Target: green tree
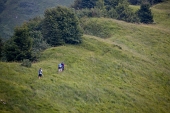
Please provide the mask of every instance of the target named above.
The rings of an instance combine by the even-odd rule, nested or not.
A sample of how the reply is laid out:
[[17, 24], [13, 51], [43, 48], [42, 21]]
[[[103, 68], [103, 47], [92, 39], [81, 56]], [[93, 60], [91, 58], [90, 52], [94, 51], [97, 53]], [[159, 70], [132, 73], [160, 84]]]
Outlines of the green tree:
[[31, 59], [29, 60], [33, 61], [37, 61], [40, 56], [40, 52], [41, 52], [49, 47], [49, 43], [48, 45], [46, 41], [45, 41], [41, 32], [42, 28], [42, 21], [43, 19], [39, 17], [35, 17], [35, 18], [29, 20], [26, 24], [26, 25], [28, 28], [29, 36], [31, 37], [32, 41], [31, 57]]
[[125, 2], [118, 4], [118, 6], [116, 6], [116, 11], [118, 15], [117, 16], [118, 21], [119, 20], [123, 20], [127, 22], [139, 22], [139, 20], [137, 16], [133, 11], [133, 10], [129, 8], [129, 3], [127, 1], [123, 1]]
[[118, 7], [118, 4], [121, 4], [125, 1], [127, 0], [104, 0], [105, 4], [107, 10], [111, 10], [113, 7], [115, 9], [117, 5]]
[[43, 28], [42, 32], [44, 37], [50, 45], [54, 46], [61, 45], [66, 43], [71, 44], [76, 44], [81, 43], [82, 39], [81, 40], [82, 32], [80, 28], [79, 23], [79, 22], [77, 18], [73, 12], [68, 8], [60, 6], [58, 6], [58, 7], [50, 9], [47, 9], [45, 12], [45, 17], [43, 23]]
[[76, 9], [81, 9], [88, 8], [91, 9], [89, 8], [94, 8], [96, 4], [96, 1], [99, 1], [97, 0], [75, 0], [74, 4], [71, 6]]
[[129, 3], [133, 5], [136, 5], [141, 3], [141, 0], [128, 0]]
[[10, 40], [6, 42], [5, 47], [5, 54], [7, 61], [22, 61], [24, 59], [30, 59], [31, 57], [32, 39], [31, 41], [31, 38], [29, 36], [28, 29], [26, 25], [24, 25], [20, 27], [16, 27], [14, 31], [14, 35], [13, 38], [12, 36]]
[[140, 8], [137, 13], [141, 23], [147, 23], [145, 24], [153, 23], [153, 17], [152, 12], [151, 12], [149, 3], [143, 3], [145, 4], [141, 4]]

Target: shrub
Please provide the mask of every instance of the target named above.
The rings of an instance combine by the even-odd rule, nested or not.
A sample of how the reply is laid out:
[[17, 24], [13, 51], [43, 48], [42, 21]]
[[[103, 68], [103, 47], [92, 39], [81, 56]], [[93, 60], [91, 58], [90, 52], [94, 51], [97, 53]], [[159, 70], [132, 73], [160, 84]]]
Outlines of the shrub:
[[32, 65], [30, 60], [28, 59], [23, 59], [21, 66], [30, 67], [32, 66], [30, 65]]

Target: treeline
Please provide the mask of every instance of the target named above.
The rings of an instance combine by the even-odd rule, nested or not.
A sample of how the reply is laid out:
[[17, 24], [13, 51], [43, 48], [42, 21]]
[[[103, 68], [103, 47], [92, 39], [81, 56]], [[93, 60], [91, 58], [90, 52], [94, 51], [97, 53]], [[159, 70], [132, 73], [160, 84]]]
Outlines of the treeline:
[[128, 0], [129, 3], [133, 5], [139, 5], [145, 2], [151, 3], [149, 4], [152, 5], [162, 2], [166, 1], [168, 0]]
[[[44, 18], [38, 17], [31, 19], [27, 22], [23, 23], [22, 25], [15, 28], [13, 36], [9, 40], [4, 42], [0, 37], [0, 54], [1, 60], [6, 61], [26, 61], [26, 64], [22, 65], [27, 65], [29, 60], [30, 62], [34, 61], [38, 61], [41, 52], [46, 49], [53, 46], [57, 46], [67, 44], [80, 44], [82, 41], [83, 30], [85, 25], [80, 26], [79, 21], [84, 20], [80, 18], [87, 17], [103, 17], [112, 18], [129, 22], [139, 23], [140, 22], [149, 24], [153, 22], [153, 18], [152, 13], [150, 9], [150, 2], [145, 1], [140, 5], [140, 9], [135, 12], [129, 7], [129, 3], [134, 0], [129, 0], [129, 2], [127, 0], [75, 0], [74, 4], [70, 8], [58, 6], [54, 8], [48, 9], [44, 12]], [[151, 0], [155, 2], [156, 4], [156, 0]], [[83, 24], [83, 22], [80, 23]], [[138, 1], [140, 0], [135, 0]]]
[[112, 18], [125, 21], [128, 22], [137, 23], [141, 22], [142, 23], [152, 23], [153, 21], [153, 17], [150, 9], [150, 5], [149, 2], [142, 2], [139, 10], [135, 12], [129, 7], [129, 2], [126, 0], [75, 0], [74, 4], [70, 7], [74, 8], [76, 13], [79, 18], [86, 17], [103, 17]]

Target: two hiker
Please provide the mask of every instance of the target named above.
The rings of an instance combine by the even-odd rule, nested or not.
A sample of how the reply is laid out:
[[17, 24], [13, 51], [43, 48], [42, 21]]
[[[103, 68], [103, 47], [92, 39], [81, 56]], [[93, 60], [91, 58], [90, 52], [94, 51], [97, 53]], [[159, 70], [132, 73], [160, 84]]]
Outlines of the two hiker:
[[[58, 67], [58, 72], [60, 72], [64, 71], [64, 63], [63, 62], [59, 64]], [[42, 69], [41, 67], [38, 71], [38, 77], [39, 79], [43, 76]]]

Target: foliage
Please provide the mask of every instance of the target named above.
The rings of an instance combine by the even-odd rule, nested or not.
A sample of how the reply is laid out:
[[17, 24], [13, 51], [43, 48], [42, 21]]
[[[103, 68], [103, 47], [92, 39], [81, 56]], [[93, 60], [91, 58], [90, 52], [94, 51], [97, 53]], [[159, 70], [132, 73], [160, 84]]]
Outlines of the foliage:
[[23, 59], [22, 64], [21, 62], [21, 66], [30, 67], [32, 66], [30, 65], [32, 65], [30, 60], [28, 59]]
[[32, 42], [31, 38], [29, 36], [28, 30], [27, 26], [24, 25], [20, 27], [16, 27], [14, 35], [7, 43], [6, 41], [5, 48], [5, 55], [7, 59], [7, 61], [20, 61], [24, 59], [27, 59], [31, 58], [31, 54]]
[[[94, 8], [90, 8], [86, 7], [86, 9], [77, 10], [76, 13], [79, 18], [82, 17], [107, 17], [116, 19], [121, 20], [123, 20], [127, 22], [134, 22], [138, 23], [139, 21], [138, 17], [137, 17], [136, 13], [133, 12], [132, 9], [130, 9], [128, 2], [125, 0], [97, 0], [95, 4]], [[79, 2], [75, 2], [78, 4], [78, 3], [81, 4], [80, 0]], [[76, 8], [74, 9], [78, 9], [80, 8]]]
[[76, 15], [78, 18], [89, 17], [104, 17], [106, 15], [106, 11], [104, 14], [104, 11], [97, 8], [93, 8], [89, 9], [85, 8], [87, 9], [75, 10]]
[[43, 23], [43, 28], [42, 32], [44, 37], [50, 45], [55, 46], [65, 44], [65, 43], [70, 44], [76, 44], [81, 43], [81, 39], [82, 33], [79, 24], [78, 20], [73, 12], [69, 9], [65, 7], [58, 6], [58, 7], [50, 9], [47, 9], [45, 12], [45, 17]]
[[72, 4], [72, 8], [79, 9], [83, 9], [88, 8], [91, 9], [89, 8], [94, 8], [96, 4], [97, 3], [95, 2], [99, 0], [75, 0], [73, 6]]
[[31, 61], [37, 61], [40, 56], [40, 52], [41, 52], [46, 49], [49, 48], [49, 44], [45, 41], [43, 36], [41, 32], [42, 28], [42, 21], [44, 20], [39, 17], [36, 17], [32, 19], [27, 22], [26, 25], [28, 26], [29, 32], [29, 36], [32, 38], [33, 42], [32, 40], [33, 45], [32, 43], [31, 57]]
[[166, 1], [168, 0], [128, 0], [129, 3], [133, 5], [139, 5], [145, 2], [148, 2], [152, 5], [162, 2]]
[[139, 20], [137, 16], [133, 11], [131, 11], [133, 10], [128, 7], [128, 3], [127, 2], [123, 2], [123, 3], [118, 5], [117, 7], [116, 5], [117, 19], [119, 20], [123, 20], [127, 22], [139, 22]]
[[128, 0], [129, 3], [133, 5], [137, 5], [141, 3], [141, 0]]
[[140, 22], [148, 24], [151, 23], [153, 23], [153, 18], [152, 13], [150, 9], [150, 5], [147, 3], [143, 4], [140, 6], [140, 8], [137, 13], [140, 20]]
[[118, 6], [119, 4], [123, 4], [121, 3], [126, 2], [126, 0], [104, 0], [105, 2], [106, 9], [109, 10], [113, 8], [115, 9], [117, 5]]

